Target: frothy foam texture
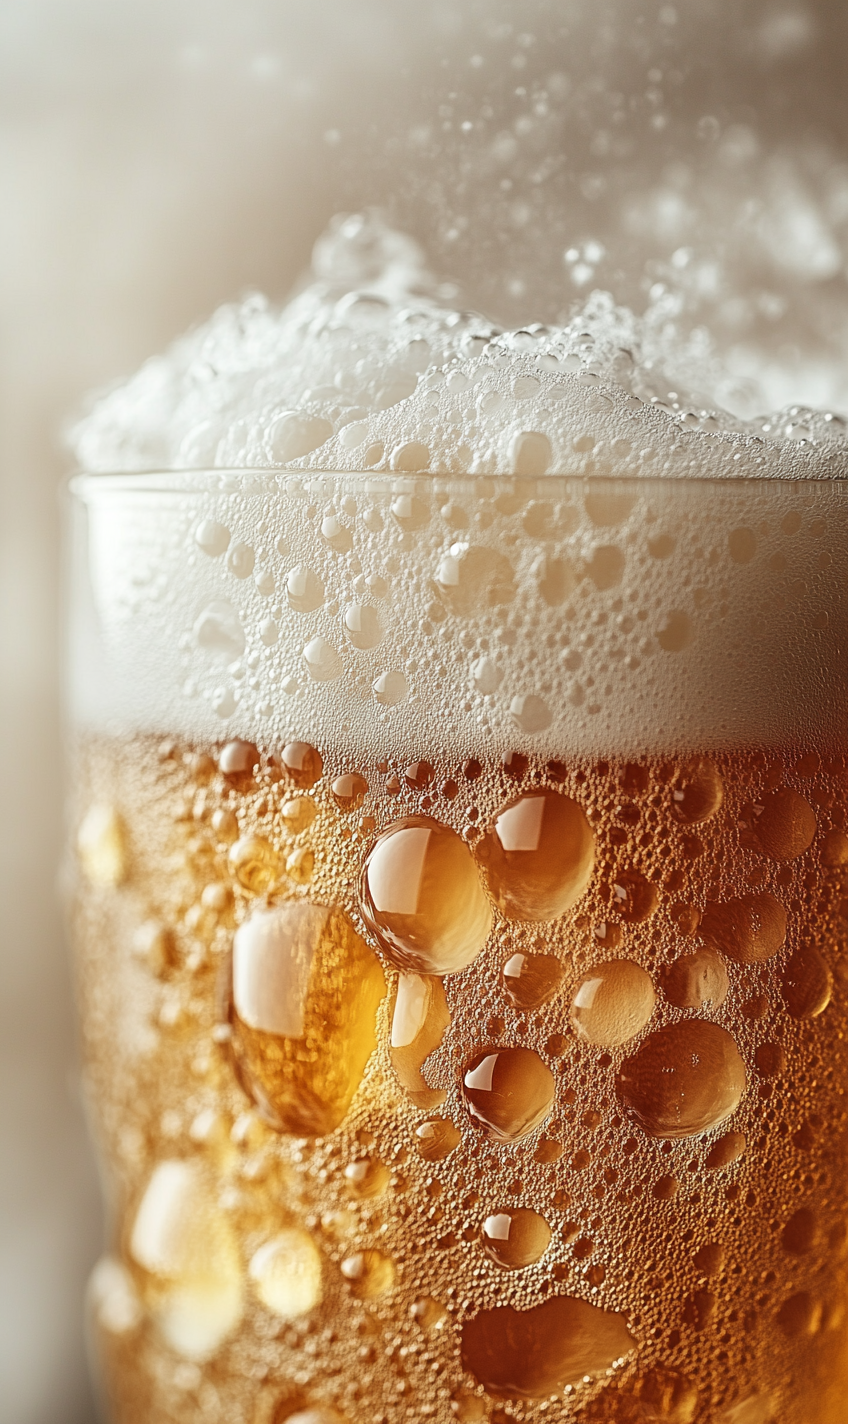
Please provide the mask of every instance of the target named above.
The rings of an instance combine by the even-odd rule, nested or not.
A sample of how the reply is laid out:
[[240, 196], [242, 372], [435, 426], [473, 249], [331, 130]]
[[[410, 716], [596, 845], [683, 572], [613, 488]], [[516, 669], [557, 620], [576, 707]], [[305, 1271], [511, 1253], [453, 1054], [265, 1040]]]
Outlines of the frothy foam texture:
[[[667, 391], [670, 368], [696, 386], [698, 353], [650, 314], [640, 321], [597, 292], [569, 326], [499, 333], [484, 318], [447, 309], [414, 244], [372, 219], [344, 219], [316, 246], [316, 280], [279, 313], [258, 298], [222, 312], [99, 402], [75, 434], [78, 459], [90, 472], [121, 471], [117, 479], [84, 481], [89, 588], [77, 604], [74, 713], [86, 725], [273, 740], [295, 734], [415, 755], [434, 743], [595, 755], [845, 739], [848, 691], [844, 653], [848, 580], [844, 491], [848, 446], [838, 418], [796, 410], [748, 424]], [[131, 474], [153, 469], [188, 473], [138, 482]]]

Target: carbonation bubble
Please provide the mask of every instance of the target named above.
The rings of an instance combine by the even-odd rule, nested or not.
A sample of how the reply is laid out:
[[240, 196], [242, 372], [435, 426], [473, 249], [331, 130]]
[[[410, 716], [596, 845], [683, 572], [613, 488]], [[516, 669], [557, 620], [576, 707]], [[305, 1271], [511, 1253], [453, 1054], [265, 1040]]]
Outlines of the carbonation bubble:
[[306, 566], [298, 566], [289, 573], [286, 582], [287, 600], [291, 608], [298, 612], [307, 613], [314, 611], [324, 603], [324, 586], [316, 574]]
[[226, 744], [220, 752], [218, 762], [219, 769], [229, 784], [238, 789], [243, 789], [253, 782], [254, 770], [259, 764], [259, 754], [255, 744], [245, 741], [235, 740]]
[[759, 849], [770, 858], [779, 861], [793, 860], [804, 854], [811, 845], [816, 835], [817, 823], [815, 812], [808, 802], [796, 792], [788, 788], [782, 788], [765, 796], [761, 802], [752, 803], [744, 809], [740, 823], [742, 843]]
[[83, 871], [91, 883], [98, 886], [115, 888], [125, 881], [127, 870], [127, 854], [125, 834], [122, 820], [113, 806], [104, 803], [93, 805], [85, 815], [77, 833], [77, 849]]
[[288, 777], [299, 787], [309, 789], [320, 779], [323, 771], [323, 761], [317, 750], [308, 743], [296, 741], [286, 745], [280, 755], [278, 764]]
[[714, 951], [708, 948], [702, 948], [679, 958], [661, 971], [661, 983], [664, 994], [671, 1004], [681, 1009], [716, 1010], [724, 1003], [729, 989], [729, 979], [724, 963]]
[[505, 556], [492, 549], [457, 543], [442, 558], [436, 573], [436, 587], [448, 609], [459, 616], [467, 617], [513, 601], [516, 591], [514, 570]]
[[443, 987], [440, 978], [401, 974], [399, 978], [393, 1012], [390, 1045], [391, 1061], [407, 1095], [416, 1106], [425, 1109], [437, 1107], [447, 1099], [445, 1091], [429, 1087], [421, 1072], [425, 1060], [441, 1043], [451, 1020]]
[[341, 1273], [350, 1286], [352, 1293], [361, 1299], [373, 1299], [385, 1293], [392, 1288], [395, 1278], [395, 1265], [391, 1258], [376, 1250], [366, 1250], [345, 1258], [341, 1264]]
[[502, 983], [511, 1002], [518, 1008], [528, 1009], [542, 1006], [553, 998], [561, 986], [564, 976], [564, 966], [555, 956], [517, 952], [508, 959], [502, 970]]
[[650, 975], [632, 960], [621, 959], [607, 961], [596, 966], [582, 976], [572, 992], [570, 1018], [576, 1035], [585, 1041], [598, 1046], [612, 1047], [624, 1044], [640, 1032], [650, 1019], [655, 1003], [655, 994]]
[[523, 794], [500, 809], [478, 847], [478, 857], [484, 868], [491, 894], [504, 915], [510, 918], [532, 921], [551, 921], [569, 910], [587, 889], [593, 872], [595, 852], [593, 835], [582, 808], [573, 800], [552, 790], [541, 790]]
[[473, 1056], [464, 1071], [462, 1082], [463, 1096], [471, 1118], [493, 1139], [502, 1142], [514, 1142], [533, 1131], [548, 1117], [554, 1101], [555, 1085], [551, 1071], [533, 1050], [522, 1047], [487, 1048]]
[[724, 793], [721, 779], [714, 765], [706, 759], [694, 759], [679, 770], [671, 785], [672, 812], [677, 820], [684, 824], [699, 824], [712, 818], [721, 808]]
[[769, 892], [761, 892], [736, 899], [707, 904], [702, 914], [699, 929], [701, 935], [714, 943], [726, 957], [742, 965], [765, 962], [777, 954], [785, 942], [787, 926], [786, 912], [782, 904]]
[[311, 825], [317, 814], [317, 806], [311, 798], [304, 796], [291, 798], [283, 803], [280, 809], [280, 814], [283, 820], [287, 831], [294, 836], [300, 834]]
[[566, 1296], [556, 1296], [526, 1311], [506, 1306], [481, 1311], [462, 1324], [462, 1364], [492, 1396], [509, 1399], [540, 1400], [590, 1376], [604, 1372], [637, 1345], [626, 1326], [624, 1316]]
[[737, 1108], [746, 1086], [746, 1069], [733, 1038], [723, 1029], [708, 1021], [693, 1020], [667, 1026], [650, 1034], [632, 1057], [624, 1060], [616, 1078], [616, 1093], [628, 1115], [650, 1136], [668, 1139], [687, 1137], [708, 1131], [727, 1119]]
[[259, 1299], [266, 1308], [281, 1319], [294, 1319], [311, 1311], [321, 1299], [321, 1258], [315, 1243], [306, 1232], [297, 1228], [286, 1228], [259, 1248], [251, 1258], [248, 1269], [248, 1276]]
[[361, 883], [362, 916], [393, 963], [407, 972], [442, 975], [459, 971], [472, 962], [481, 951], [491, 930], [492, 916], [469, 849], [455, 832], [427, 817], [409, 817], [394, 824], [378, 840], [366, 860]]
[[807, 946], [792, 954], [783, 972], [782, 993], [788, 1011], [794, 1019], [812, 1019], [824, 1012], [831, 1000], [833, 983], [830, 968], [819, 950], [813, 946]]
[[419, 1124], [415, 1131], [418, 1150], [422, 1158], [427, 1161], [441, 1161], [450, 1155], [460, 1143], [461, 1135], [455, 1124], [448, 1119], [436, 1117]]
[[344, 912], [297, 899], [270, 907], [257, 907], [235, 933], [233, 952], [234, 1049], [244, 1083], [272, 1127], [301, 1136], [320, 1136], [334, 1130], [344, 1119], [376, 1043], [376, 1011], [386, 989], [382, 971], [373, 953], [356, 933]]
[[217, 1205], [198, 1162], [167, 1159], [155, 1167], [136, 1214], [129, 1241], [130, 1255], [144, 1273], [143, 1299], [166, 1340], [179, 1354], [199, 1362], [211, 1357], [242, 1320], [244, 1290], [239, 1250], [230, 1221]]
[[506, 1208], [486, 1218], [481, 1229], [482, 1246], [486, 1255], [498, 1265], [509, 1270], [521, 1269], [540, 1260], [550, 1243], [551, 1231], [547, 1221], [535, 1211], [525, 1208]]
[[358, 809], [363, 803], [369, 789], [367, 781], [359, 773], [353, 772], [337, 777], [332, 784], [332, 792], [334, 800], [341, 810], [346, 812]]

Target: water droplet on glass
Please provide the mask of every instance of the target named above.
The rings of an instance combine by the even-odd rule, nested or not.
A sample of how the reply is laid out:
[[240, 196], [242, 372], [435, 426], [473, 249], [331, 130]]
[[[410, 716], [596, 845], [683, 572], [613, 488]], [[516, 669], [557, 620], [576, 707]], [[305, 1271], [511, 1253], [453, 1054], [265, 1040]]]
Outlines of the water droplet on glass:
[[486, 655], [477, 659], [472, 666], [472, 675], [479, 692], [485, 696], [492, 695], [497, 689], [502, 681], [503, 673], [493, 659]]
[[493, 897], [506, 917], [531, 921], [550, 921], [573, 906], [587, 888], [594, 868], [594, 842], [591, 830], [581, 807], [569, 798], [550, 789], [522, 795], [500, 809], [477, 850]]
[[704, 938], [711, 940], [726, 957], [740, 964], [751, 964], [765, 962], [779, 952], [785, 942], [787, 926], [786, 910], [769, 891], [740, 898], [706, 905], [700, 922], [699, 931]]
[[106, 888], [119, 886], [125, 880], [127, 873], [127, 852], [125, 834], [122, 820], [114, 807], [105, 803], [98, 803], [89, 808], [81, 823], [77, 835], [77, 849], [84, 874], [92, 884]]
[[209, 1359], [240, 1323], [243, 1312], [243, 1283], [239, 1250], [231, 1225], [216, 1203], [198, 1162], [171, 1160], [156, 1165], [134, 1218], [129, 1243], [130, 1255], [144, 1273], [143, 1297], [161, 1332], [172, 1348], [189, 1359], [201, 1361]]
[[379, 619], [376, 609], [367, 605], [349, 604], [344, 613], [344, 623], [346, 634], [353, 646], [361, 650], [365, 650], [378, 646], [382, 635]]
[[708, 1171], [720, 1170], [730, 1165], [742, 1157], [746, 1149], [746, 1139], [743, 1133], [731, 1132], [718, 1139], [709, 1152], [705, 1161], [705, 1166]]
[[219, 755], [218, 766], [229, 785], [240, 790], [248, 788], [253, 782], [255, 770], [259, 763], [259, 755], [257, 747], [253, 743], [239, 740], [233, 740], [224, 746]]
[[335, 680], [342, 673], [342, 665], [341, 660], [337, 652], [324, 638], [319, 635], [310, 640], [303, 649], [303, 657], [310, 677], [317, 682], [327, 682]]
[[385, 1164], [375, 1158], [362, 1158], [346, 1165], [344, 1172], [345, 1180], [349, 1191], [359, 1199], [372, 1199], [384, 1194], [390, 1182], [390, 1173]]
[[278, 878], [280, 867], [278, 855], [266, 838], [259, 836], [247, 836], [239, 839], [231, 846], [228, 856], [229, 868], [244, 888], [256, 895], [264, 894]]
[[316, 574], [309, 568], [301, 565], [293, 569], [289, 574], [286, 581], [287, 600], [291, 608], [298, 612], [305, 613], [312, 612], [324, 603], [324, 586]]
[[439, 1106], [447, 1099], [445, 1091], [429, 1087], [421, 1072], [425, 1060], [439, 1046], [450, 1023], [450, 1014], [440, 978], [401, 974], [399, 978], [393, 1011], [390, 1044], [390, 1056], [397, 1075], [407, 1095], [418, 1108], [429, 1109]]
[[434, 1117], [418, 1125], [415, 1131], [417, 1148], [422, 1158], [427, 1161], [441, 1161], [448, 1157], [457, 1147], [461, 1140], [461, 1134], [453, 1122], [442, 1117]]
[[298, 796], [286, 800], [281, 807], [280, 812], [284, 822], [286, 830], [293, 835], [301, 834], [311, 825], [317, 814], [317, 806], [312, 798], [305, 796]]
[[392, 825], [379, 839], [366, 860], [361, 887], [362, 915], [387, 955], [401, 970], [439, 975], [453, 973], [467, 966], [481, 951], [491, 930], [492, 916], [469, 849], [454, 831], [426, 817], [409, 817]]
[[533, 1400], [560, 1393], [566, 1385], [581, 1382], [585, 1377], [606, 1372], [619, 1359], [636, 1347], [622, 1314], [604, 1311], [586, 1302], [559, 1295], [525, 1311], [506, 1306], [481, 1311], [464, 1321], [462, 1328], [462, 1366], [474, 1376], [489, 1394], [499, 1398]]
[[534, 1051], [521, 1047], [484, 1049], [470, 1060], [463, 1073], [462, 1084], [463, 1096], [471, 1118], [492, 1139], [502, 1142], [515, 1142], [541, 1125], [551, 1111], [555, 1094], [555, 1086], [552, 1072]]
[[367, 781], [358, 772], [344, 774], [336, 778], [332, 784], [332, 794], [336, 803], [343, 812], [353, 811], [361, 807], [369, 789]]
[[598, 1046], [612, 1047], [626, 1043], [645, 1027], [654, 1009], [655, 995], [651, 978], [639, 965], [627, 959], [617, 959], [596, 965], [582, 976], [572, 992], [570, 1016], [577, 1037]]
[[201, 522], [195, 533], [195, 540], [200, 549], [210, 557], [216, 557], [226, 551], [230, 541], [230, 531], [223, 525], [215, 521], [207, 519]]
[[471, 616], [510, 602], [514, 599], [516, 591], [514, 571], [506, 557], [493, 549], [457, 543], [442, 558], [437, 569], [435, 583], [448, 610], [460, 616]]
[[696, 759], [688, 763], [678, 771], [671, 785], [672, 812], [676, 819], [685, 824], [698, 824], [706, 821], [717, 813], [723, 803], [723, 786], [720, 776], [712, 763], [703, 759]]
[[366, 1250], [345, 1258], [341, 1264], [341, 1273], [349, 1285], [354, 1295], [361, 1299], [373, 1299], [385, 1293], [392, 1288], [395, 1278], [395, 1265], [391, 1258], [375, 1250]]
[[828, 1006], [832, 997], [833, 979], [829, 966], [820, 951], [812, 944], [794, 951], [783, 971], [782, 994], [789, 1014], [796, 1019], [811, 1019], [820, 1015]]
[[808, 850], [816, 836], [817, 822], [814, 810], [806, 800], [790, 788], [781, 788], [763, 797], [762, 801], [750, 804], [743, 809], [740, 824], [740, 841], [745, 846], [760, 850], [773, 860], [787, 861], [796, 859]]
[[706, 947], [679, 958], [661, 971], [660, 979], [663, 991], [669, 1002], [678, 1008], [699, 1010], [706, 1009], [716, 1010], [724, 1003], [729, 987], [728, 974], [723, 962], [715, 952]]
[[516, 696], [510, 701], [510, 714], [522, 731], [531, 734], [541, 732], [551, 726], [552, 716], [549, 706], [544, 699], [534, 694]]
[[303, 1136], [320, 1136], [334, 1130], [344, 1118], [376, 1043], [376, 1010], [386, 988], [379, 963], [342, 912], [299, 899], [270, 907], [258, 906], [235, 933], [233, 955], [234, 1048], [244, 1083], [271, 1124], [280, 1130]]
[[408, 683], [404, 674], [396, 670], [381, 673], [375, 680], [372, 685], [376, 700], [380, 704], [386, 706], [395, 706], [405, 701], [408, 693]]
[[321, 778], [323, 771], [323, 763], [320, 753], [307, 742], [295, 741], [286, 745], [278, 758], [271, 757], [272, 765], [278, 765], [286, 775], [299, 787], [309, 789]]
[[624, 1060], [616, 1077], [616, 1092], [628, 1115], [650, 1136], [671, 1139], [700, 1134], [717, 1126], [731, 1115], [739, 1104], [747, 1082], [745, 1065], [730, 1034], [711, 1022], [695, 1020], [671, 1025], [651, 1033], [630, 1058]]
[[228, 555], [226, 563], [228, 568], [236, 578], [242, 580], [250, 576], [254, 570], [255, 556], [252, 546], [242, 543], [233, 545]]
[[305, 1231], [293, 1227], [282, 1230], [271, 1240], [262, 1245], [252, 1256], [248, 1269], [248, 1276], [258, 1297], [264, 1306], [281, 1319], [290, 1320], [306, 1314], [318, 1304], [321, 1298], [321, 1258], [315, 1243]]
[[481, 1229], [481, 1239], [484, 1253], [498, 1265], [509, 1270], [522, 1269], [540, 1260], [550, 1243], [551, 1231], [547, 1221], [535, 1211], [525, 1208], [506, 1208], [487, 1217]]
[[516, 1007], [527, 1009], [539, 1007], [552, 999], [560, 989], [564, 975], [563, 965], [556, 956], [517, 952], [508, 959], [502, 968], [502, 983], [510, 1000]]
[[225, 600], [213, 600], [200, 614], [194, 624], [194, 634], [199, 647], [222, 661], [229, 663], [241, 656], [245, 647], [245, 634], [238, 615], [232, 605]]

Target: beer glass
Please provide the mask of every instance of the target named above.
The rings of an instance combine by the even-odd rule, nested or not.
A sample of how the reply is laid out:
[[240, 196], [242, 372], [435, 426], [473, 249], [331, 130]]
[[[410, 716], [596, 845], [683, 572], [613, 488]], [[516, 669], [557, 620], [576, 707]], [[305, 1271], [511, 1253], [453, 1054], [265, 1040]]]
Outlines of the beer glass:
[[842, 1418], [848, 1384], [848, 1146], [845, 940], [848, 932], [848, 489], [842, 464], [818, 441], [791, 450], [704, 428], [679, 434], [669, 469], [651, 466], [648, 415], [618, 392], [623, 436], [596, 444], [578, 420], [568, 472], [544, 474], [531, 435], [514, 449], [514, 475], [416, 472], [412, 456], [365, 472], [257, 469], [78, 475], [71, 485], [70, 735], [72, 907], [88, 1096], [109, 1207], [109, 1237], [90, 1290], [91, 1336], [114, 1424], [389, 1424], [425, 1420], [822, 1424]]

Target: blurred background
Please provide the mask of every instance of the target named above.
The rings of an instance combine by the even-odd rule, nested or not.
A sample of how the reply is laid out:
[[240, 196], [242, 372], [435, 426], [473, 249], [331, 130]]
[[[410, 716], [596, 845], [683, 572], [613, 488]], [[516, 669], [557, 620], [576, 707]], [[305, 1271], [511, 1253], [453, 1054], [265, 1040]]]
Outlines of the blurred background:
[[455, 0], [0, 0], [0, 1077], [0, 1418], [4, 1424], [89, 1424], [95, 1416], [83, 1352], [82, 1296], [101, 1239], [96, 1172], [86, 1140], [74, 1038], [72, 981], [55, 887], [62, 844], [60, 487], [71, 464], [61, 433], [91, 390], [122, 376], [219, 303], [256, 288], [282, 299], [307, 265], [312, 244], [333, 214], [375, 205], [421, 241], [446, 284], [495, 319], [516, 324], [566, 317], [595, 286], [642, 310], [651, 304], [718, 357], [715, 394], [742, 415], [796, 400], [848, 412], [848, 9], [843, 0], [644, 0]]

